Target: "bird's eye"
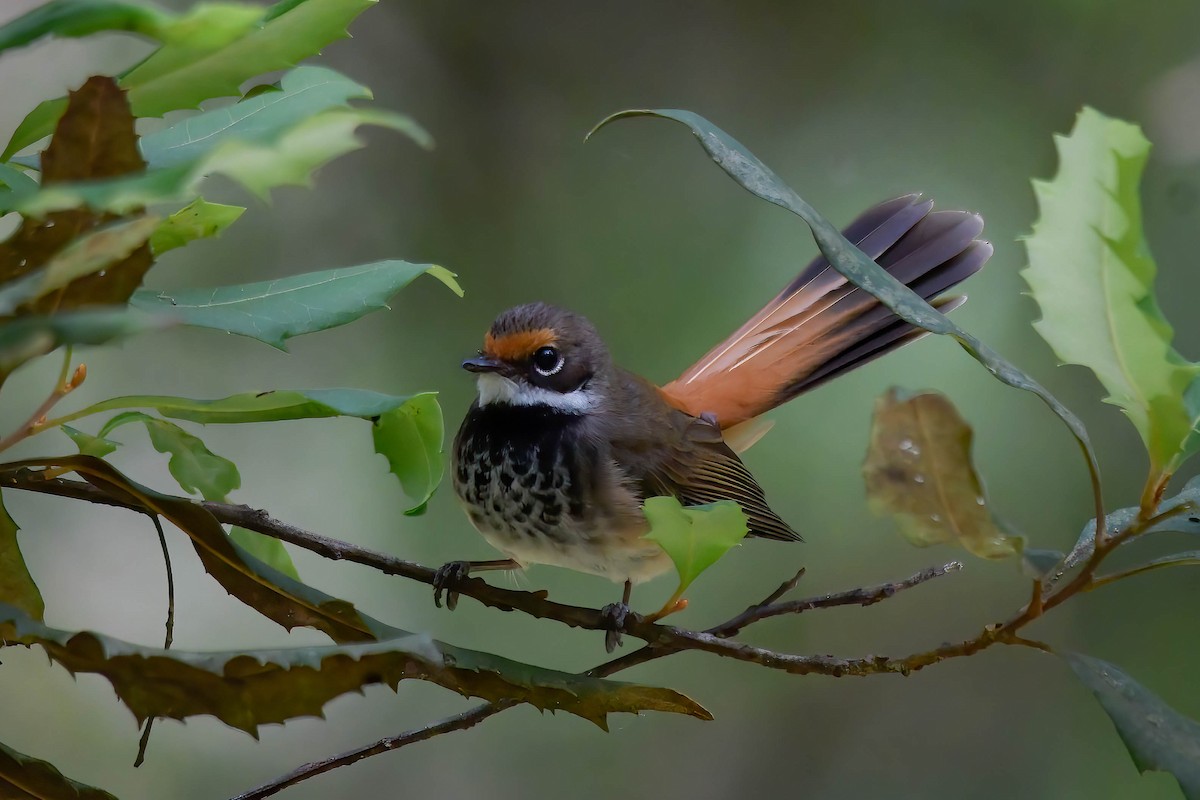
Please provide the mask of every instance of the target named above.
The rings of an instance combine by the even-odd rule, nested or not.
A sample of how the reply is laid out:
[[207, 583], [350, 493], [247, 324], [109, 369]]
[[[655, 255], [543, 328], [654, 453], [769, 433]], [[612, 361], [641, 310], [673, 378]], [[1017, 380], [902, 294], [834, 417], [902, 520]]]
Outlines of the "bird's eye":
[[547, 346], [538, 349], [532, 356], [532, 363], [536, 371], [543, 376], [549, 377], [557, 373], [563, 368], [565, 361], [560, 352], [555, 348]]

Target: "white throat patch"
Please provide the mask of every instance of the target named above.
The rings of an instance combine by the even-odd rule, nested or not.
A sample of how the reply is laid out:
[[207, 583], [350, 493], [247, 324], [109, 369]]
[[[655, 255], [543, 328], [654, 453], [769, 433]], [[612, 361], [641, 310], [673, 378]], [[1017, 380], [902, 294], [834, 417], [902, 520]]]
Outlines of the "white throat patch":
[[493, 373], [479, 374], [477, 380], [479, 403], [482, 407], [494, 403], [502, 403], [517, 406], [546, 406], [566, 413], [581, 414], [596, 408], [598, 398], [583, 387], [567, 393], [561, 393], [524, 383], [520, 383]]

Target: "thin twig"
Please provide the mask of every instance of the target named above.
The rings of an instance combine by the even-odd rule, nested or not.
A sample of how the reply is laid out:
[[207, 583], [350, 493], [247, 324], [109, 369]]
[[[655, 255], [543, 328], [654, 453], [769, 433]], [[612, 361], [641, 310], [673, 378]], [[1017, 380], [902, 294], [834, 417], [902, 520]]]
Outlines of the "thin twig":
[[[161, 547], [164, 559], [167, 585], [167, 610], [163, 650], [169, 650], [173, 642], [173, 633], [175, 613], [175, 597], [173, 571], [165, 534], [158, 515], [152, 513], [148, 515], [154, 524]], [[155, 717], [148, 717], [139, 744], [134, 764], [135, 768], [140, 767], [144, 760]]]
[[261, 800], [299, 782], [342, 766], [346, 766], [368, 757], [393, 750], [443, 734], [472, 727], [487, 718], [514, 705], [515, 701], [501, 701], [477, 706], [467, 711], [424, 727], [411, 730], [396, 736], [386, 737], [372, 744], [320, 761], [306, 764], [287, 774], [255, 789], [236, 796], [233, 800]]
[[0, 440], [0, 453], [23, 440], [53, 426], [46, 423], [46, 416], [55, 405], [84, 382], [87, 373], [85, 365], [80, 364], [69, 379], [67, 375], [72, 351], [67, 347], [64, 363], [54, 389], [44, 401], [39, 405], [25, 422]]
[[[874, 586], [864, 587], [787, 602], [774, 602], [785, 592], [777, 592], [758, 605], [748, 608], [745, 612], [718, 626], [708, 629], [708, 633], [725, 638], [732, 637], [749, 625], [767, 618], [825, 608], [850, 605], [868, 606], [893, 596], [898, 592], [962, 569], [962, 562], [953, 561], [944, 565], [927, 568], [901, 581], [885, 583]], [[798, 576], [790, 584], [795, 585]]]

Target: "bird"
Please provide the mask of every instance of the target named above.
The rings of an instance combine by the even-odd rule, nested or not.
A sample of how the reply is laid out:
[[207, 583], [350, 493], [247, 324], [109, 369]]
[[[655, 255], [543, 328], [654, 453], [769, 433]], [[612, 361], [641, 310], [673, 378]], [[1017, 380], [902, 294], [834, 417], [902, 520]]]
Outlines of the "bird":
[[[738, 455], [766, 430], [761, 415], [806, 392], [921, 337], [926, 332], [909, 325], [818, 257], [755, 315], [676, 378], [662, 387], [616, 364], [597, 329], [584, 316], [539, 301], [511, 308], [496, 316], [477, 355], [462, 361], [462, 367], [476, 376], [477, 394], [458, 430], [451, 451], [453, 487], [473, 526], [505, 558], [486, 561], [451, 561], [437, 571], [434, 582], [437, 603], [445, 589], [449, 608], [457, 601], [454, 586], [472, 571], [521, 569], [532, 564], [554, 565], [609, 578], [624, 587], [621, 602], [604, 607], [609, 652], [619, 643], [633, 586], [671, 569], [671, 560], [655, 542], [642, 536], [649, 530], [641, 505], [648, 496], [674, 496], [684, 507], [731, 499], [745, 512], [749, 536], [786, 542], [802, 541], [800, 534], [771, 508], [762, 488]], [[889, 273], [945, 313], [967, 298], [940, 295], [978, 271], [993, 253], [992, 244], [980, 239], [984, 219], [975, 213], [933, 210], [933, 202], [913, 193], [871, 207], [842, 232]]]

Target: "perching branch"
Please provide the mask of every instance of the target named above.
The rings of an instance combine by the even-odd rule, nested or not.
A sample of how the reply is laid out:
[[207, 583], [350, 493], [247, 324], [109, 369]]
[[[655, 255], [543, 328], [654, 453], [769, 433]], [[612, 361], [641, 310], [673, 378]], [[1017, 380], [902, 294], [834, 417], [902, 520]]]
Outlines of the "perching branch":
[[[638, 615], [631, 615], [622, 632], [673, 652], [696, 649], [792, 672], [838, 675], [894, 671], [879, 665], [879, 659], [833, 659], [826, 657], [791, 656], [728, 641], [719, 633], [693, 631], [646, 621]], [[237, 525], [304, 548], [329, 559], [349, 561], [430, 585], [434, 582], [435, 569], [360, 546], [316, 534], [274, 518], [266, 512], [245, 505], [205, 502], [199, 503], [221, 523]], [[539, 619], [548, 619], [582, 629], [607, 630], [610, 624], [601, 611], [551, 601], [543, 590], [534, 592], [497, 587], [470, 576], [456, 584], [455, 591], [491, 607], [507, 611], [518, 610]], [[726, 623], [739, 629], [764, 618], [850, 604], [867, 605], [961, 567], [955, 562], [945, 567], [930, 569], [899, 582], [784, 603], [753, 607]], [[115, 497], [90, 484], [56, 478], [42, 480], [35, 471], [19, 470], [0, 473], [0, 487], [23, 489], [141, 511], [146, 510], [126, 497]]]
[[[1020, 645], [1048, 651], [1048, 645], [1018, 635], [1023, 627], [1074, 595], [1111, 581], [1094, 575], [1108, 553], [1170, 516], [1187, 512], [1190, 506], [1183, 504], [1155, 517], [1137, 520], [1097, 541], [1089, 557], [1072, 579], [1044, 593], [1041, 581], [1035, 581], [1030, 602], [1006, 621], [984, 627], [975, 637], [899, 658], [870, 655], [856, 658], [787, 654], [731, 640], [738, 632], [763, 619], [846, 605], [870, 605], [963, 567], [958, 561], [926, 569], [904, 580], [790, 601], [781, 599], [798, 585], [803, 569], [758, 604], [703, 632], [650, 622], [635, 614], [628, 618], [622, 632], [647, 642], [643, 648], [594, 667], [585, 674], [602, 678], [630, 667], [687, 650], [698, 650], [796, 674], [822, 674], [837, 677], [891, 673], [904, 675], [947, 659], [972, 655], [996, 644]], [[435, 569], [311, 532], [271, 517], [267, 512], [242, 505], [206, 502], [200, 504], [221, 523], [238, 525], [309, 550], [331, 560], [347, 560], [430, 585], [434, 583]], [[502, 702], [482, 705], [451, 718], [303, 767], [239, 798], [264, 798], [297, 782], [372, 755], [466, 728], [515, 704]], [[551, 601], [545, 593], [506, 589], [469, 577], [456, 584], [455, 591], [491, 607], [507, 611], [518, 610], [535, 617], [585, 629], [606, 630], [609, 624], [600, 611]], [[58, 478], [45, 478], [27, 468], [0, 472], [0, 487], [16, 488], [142, 511], [147, 511], [128, 497], [115, 497], [90, 484]]]

